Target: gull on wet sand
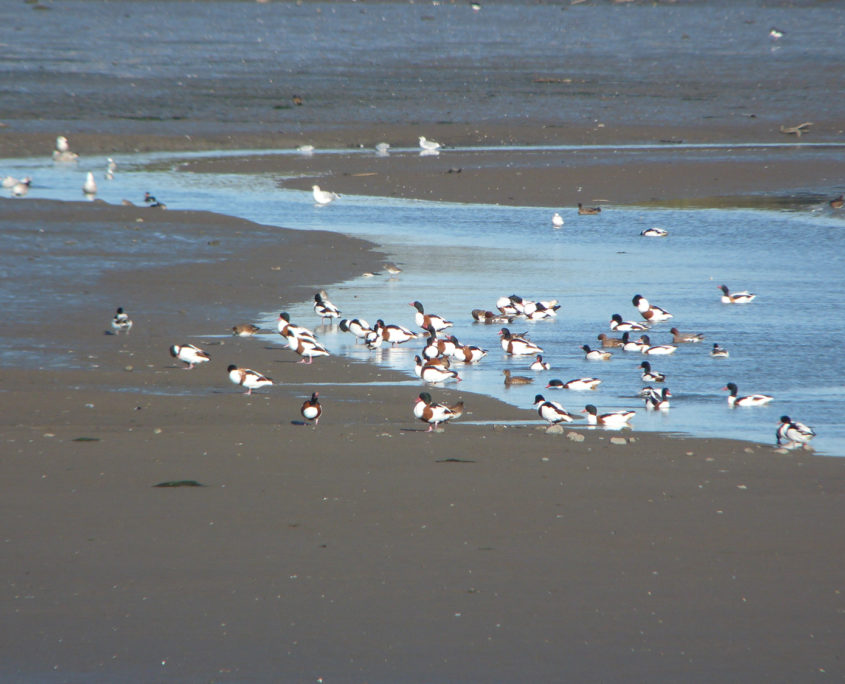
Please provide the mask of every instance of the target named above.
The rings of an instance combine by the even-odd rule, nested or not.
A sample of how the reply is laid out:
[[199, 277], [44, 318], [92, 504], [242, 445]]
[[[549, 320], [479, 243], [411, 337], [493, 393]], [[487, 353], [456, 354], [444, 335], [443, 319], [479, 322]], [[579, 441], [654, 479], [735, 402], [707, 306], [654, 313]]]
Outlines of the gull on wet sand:
[[436, 151], [442, 148], [441, 144], [435, 141], [429, 140], [424, 136], [419, 136], [418, 142], [421, 150], [431, 152]]

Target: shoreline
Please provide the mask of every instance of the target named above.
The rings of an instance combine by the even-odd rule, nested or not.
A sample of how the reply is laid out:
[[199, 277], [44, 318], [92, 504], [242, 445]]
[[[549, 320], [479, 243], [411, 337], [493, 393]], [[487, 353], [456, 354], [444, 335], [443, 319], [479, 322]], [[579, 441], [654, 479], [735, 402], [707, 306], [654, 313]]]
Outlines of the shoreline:
[[[466, 401], [465, 419], [491, 424], [449, 424], [433, 435], [411, 416], [411, 401], [424, 388], [400, 374], [336, 356], [301, 365], [294, 354], [260, 340], [217, 336], [260, 312], [286, 306], [347, 275], [377, 269], [384, 256], [373, 243], [332, 233], [270, 229], [222, 215], [84, 203], [6, 200], [3, 215], [49, 232], [93, 221], [167, 231], [168, 224], [185, 223], [211, 262], [112, 272], [72, 287], [91, 294], [75, 309], [55, 311], [49, 328], [34, 320], [30, 333], [52, 336], [57, 329], [79, 369], [4, 369], [0, 386], [8, 404], [0, 434], [6, 445], [8, 575], [15, 589], [1, 600], [16, 628], [3, 651], [4, 671], [12, 682], [54, 676], [106, 681], [122, 678], [175, 680], [366, 679], [371, 681], [536, 679], [610, 677], [615, 672], [639, 672], [652, 681], [675, 681], [678, 673], [725, 672], [797, 679], [813, 669], [839, 672], [839, 546], [829, 533], [841, 515], [845, 476], [843, 461], [801, 450], [780, 454], [771, 445], [653, 433], [568, 429], [552, 435], [541, 425], [507, 425], [537, 414], [455, 389], [431, 390], [436, 401]], [[229, 361], [267, 373], [279, 384], [246, 398], [224, 376]], [[191, 340], [210, 350], [212, 363], [187, 372], [167, 356], [169, 344]], [[102, 334], [116, 305], [125, 306], [136, 322], [129, 337]], [[318, 428], [304, 426], [297, 408], [317, 388], [325, 409]], [[239, 249], [236, 235], [267, 233], [260, 248]], [[172, 481], [196, 481], [201, 487], [154, 487]], [[724, 650], [727, 642], [744, 644], [746, 649]]]

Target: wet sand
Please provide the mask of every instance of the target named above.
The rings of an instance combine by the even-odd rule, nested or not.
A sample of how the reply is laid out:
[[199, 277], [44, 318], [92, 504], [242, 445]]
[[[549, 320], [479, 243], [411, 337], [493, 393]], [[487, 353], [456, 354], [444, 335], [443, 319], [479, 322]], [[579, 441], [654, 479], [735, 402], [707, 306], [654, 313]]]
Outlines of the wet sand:
[[[2, 598], [10, 627], [0, 670], [5, 681], [454, 681], [579, 680], [709, 681], [713, 679], [794, 681], [842, 673], [841, 521], [845, 463], [803, 451], [778, 453], [770, 446], [724, 440], [692, 440], [654, 434], [596, 432], [578, 428], [548, 435], [542, 426], [515, 424], [536, 414], [454, 390], [432, 392], [437, 400], [466, 402], [467, 414], [433, 434], [411, 416], [411, 403], [422, 387], [383, 369], [334, 357], [300, 365], [292, 352], [256, 339], [212, 336], [262, 310], [280, 309], [343, 277], [378, 267], [382, 256], [366, 242], [331, 234], [282, 231], [277, 245], [225, 255], [212, 263], [113, 273], [85, 286], [128, 308], [136, 324], [129, 336], [105, 335], [112, 309], [52, 310], [42, 335], [61, 334], [77, 369], [2, 369], [7, 591]], [[185, 221], [200, 233], [250, 230], [248, 222], [199, 213], [8, 199], [0, 204], [6, 218], [45, 229], [64, 221]], [[229, 362], [254, 368], [275, 378], [277, 385], [245, 397], [225, 376]], [[167, 355], [168, 345], [189, 339], [208, 349], [213, 361], [189, 372]], [[298, 406], [316, 388], [325, 406], [319, 428], [302, 425]], [[195, 479], [202, 487], [155, 488], [156, 483]]]

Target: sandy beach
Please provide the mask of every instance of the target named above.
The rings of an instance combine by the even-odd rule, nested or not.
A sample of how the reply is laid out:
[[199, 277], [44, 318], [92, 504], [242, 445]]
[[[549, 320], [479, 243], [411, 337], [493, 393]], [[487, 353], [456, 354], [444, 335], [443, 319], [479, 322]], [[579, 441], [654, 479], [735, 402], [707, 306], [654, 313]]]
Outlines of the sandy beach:
[[[2, 607], [8, 634], [0, 647], [0, 679], [5, 682], [733, 682], [842, 680], [844, 516], [845, 461], [801, 449], [785, 452], [769, 444], [675, 436], [525, 425], [537, 414], [455, 389], [431, 391], [437, 401], [466, 403], [464, 417], [431, 434], [411, 413], [422, 384], [373, 365], [331, 356], [306, 365], [279, 343], [227, 335], [232, 326], [310, 298], [315, 291], [382, 265], [385, 257], [373, 243], [336, 234], [277, 229], [211, 213], [3, 198], [0, 225], [33, 234], [25, 259], [46, 257], [65, 226], [113, 225], [118, 243], [141, 231], [178, 229], [195, 242], [193, 258], [162, 266], [110, 269], [92, 279], [80, 275], [57, 285], [74, 303], [44, 301], [39, 280], [30, 282], [34, 314], [10, 322], [33, 347], [61, 345], [68, 363], [41, 367], [6, 362], [0, 371], [4, 497]], [[571, 208], [577, 202], [722, 204], [817, 201], [842, 192], [842, 164], [800, 151], [762, 147], [723, 160], [701, 153], [646, 160], [608, 152], [542, 154], [463, 150], [425, 159], [410, 151], [382, 159], [356, 154], [263, 160], [257, 170], [296, 174], [289, 186], [303, 188], [329, 176], [336, 192]], [[0, 158], [50, 154], [56, 135], [68, 135], [80, 155], [144, 150], [289, 149], [301, 144], [355, 150], [383, 141], [412, 148], [421, 125], [405, 118], [410, 96], [372, 101], [397, 107], [374, 123], [358, 110], [343, 119], [344, 101], [326, 114], [287, 105], [264, 127], [241, 112], [228, 89], [179, 91], [196, 117], [161, 121], [168, 97], [147, 83], [147, 109], [125, 119], [119, 100], [60, 100], [45, 76], [33, 75], [31, 91], [11, 93], [0, 110]], [[602, 106], [604, 125], [560, 115], [514, 121], [453, 115], [450, 124], [422, 110], [426, 134], [451, 146], [677, 144], [796, 141], [778, 128], [799, 123], [804, 101], [756, 115], [649, 123], [627, 117], [623, 99]], [[805, 142], [840, 143], [845, 124], [841, 104], [816, 112]], [[246, 396], [226, 378], [230, 362], [265, 372], [276, 384]], [[187, 371], [167, 353], [170, 345], [191, 340], [210, 352], [211, 362]], [[258, 163], [249, 157], [193, 162], [193, 171], [223, 172]], [[303, 424], [298, 407], [316, 390], [325, 408], [318, 427]], [[106, 334], [116, 306], [124, 306], [135, 321], [130, 335]], [[809, 95], [825, 93], [822, 72], [810, 75]], [[59, 5], [51, 6], [46, 22], [61, 21]], [[107, 258], [114, 248], [105, 244], [91, 258]], [[738, 97], [740, 75], [724, 97]], [[156, 487], [176, 481], [200, 486]], [[536, 71], [522, 80], [536, 87]]]
[[[224, 332], [256, 311], [307, 297], [302, 281], [331, 286], [330, 278], [380, 264], [380, 253], [362, 241], [293, 231], [273, 247], [176, 268], [121, 271], [85, 286], [127, 306], [136, 322], [129, 336], [106, 335], [111, 309], [52, 312], [76, 369], [3, 369], [8, 590], [3, 601], [15, 629], [4, 650], [4, 680], [15, 681], [470, 681], [643, 679], [648, 681], [709, 680], [718, 673], [749, 681], [765, 675], [787, 682], [838, 671], [841, 637], [841, 543], [835, 529], [841, 516], [845, 468], [840, 460], [742, 442], [565, 429], [549, 435], [542, 426], [513, 426], [534, 414], [479, 396], [435, 389], [437, 400], [466, 402], [466, 416], [433, 435], [411, 416], [411, 405], [421, 387], [369, 365], [330, 357], [306, 367], [292, 352], [245, 337], [195, 339], [196, 331]], [[145, 208], [5, 200], [4, 219], [46, 228], [67, 220], [194, 224], [203, 237], [250, 228], [243, 222], [198, 212], [159, 212]], [[245, 397], [225, 376], [230, 361], [266, 372], [278, 384]], [[188, 336], [212, 353], [212, 362], [187, 372], [166, 351]], [[317, 429], [302, 424], [298, 406], [317, 388], [326, 410]], [[313, 260], [307, 256], [315, 245], [341, 253], [355, 258]], [[156, 488], [159, 482], [194, 480], [203, 487]]]

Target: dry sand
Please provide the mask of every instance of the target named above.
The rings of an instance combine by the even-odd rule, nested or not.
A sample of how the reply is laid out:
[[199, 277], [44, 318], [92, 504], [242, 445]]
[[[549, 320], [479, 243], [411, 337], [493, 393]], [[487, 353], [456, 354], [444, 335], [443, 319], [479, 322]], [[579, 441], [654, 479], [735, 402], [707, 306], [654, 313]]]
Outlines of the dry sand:
[[[411, 416], [411, 403], [422, 387], [388, 371], [336, 357], [304, 366], [292, 352], [250, 338], [208, 338], [211, 363], [186, 372], [166, 354], [169, 345], [201, 332], [223, 332], [257, 312], [307, 298], [312, 289], [381, 264], [381, 255], [365, 242], [332, 234], [286, 231], [260, 250], [223, 252], [213, 263], [115, 273], [85, 286], [129, 307], [136, 324], [129, 336], [104, 335], [112, 309], [52, 310], [41, 334], [61, 336], [81, 370], [3, 369], [4, 577], [3, 612], [7, 616], [0, 677], [4, 681], [363, 681], [796, 681], [843, 676], [842, 522], [845, 462], [800, 451], [780, 454], [767, 445], [644, 434], [591, 432], [580, 429], [550, 435], [540, 426], [513, 426], [535, 415], [481, 396], [434, 390], [435, 399], [466, 401], [467, 415], [433, 434]], [[207, 214], [23, 200], [0, 202], [4, 218], [48, 229], [54, 221], [183, 222], [203, 236], [261, 229], [241, 221]], [[225, 378], [230, 361], [274, 376], [277, 385], [246, 397]], [[298, 406], [316, 388], [326, 407], [318, 429], [302, 425]], [[156, 488], [158, 482], [195, 479], [202, 487]]]

